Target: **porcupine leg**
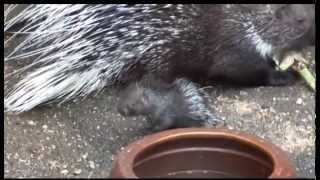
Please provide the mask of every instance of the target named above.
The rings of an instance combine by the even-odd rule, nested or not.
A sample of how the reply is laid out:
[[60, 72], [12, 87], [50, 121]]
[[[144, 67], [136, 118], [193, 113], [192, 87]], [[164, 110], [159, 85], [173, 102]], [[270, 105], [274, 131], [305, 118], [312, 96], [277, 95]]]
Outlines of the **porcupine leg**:
[[297, 79], [297, 75], [293, 72], [292, 71], [284, 72], [273, 70], [269, 73], [267, 80], [267, 83], [265, 84], [272, 86], [281, 86], [290, 85], [294, 83]]
[[293, 72], [289, 71], [285, 72], [279, 71], [275, 69], [275, 63], [270, 59], [266, 60], [261, 58], [256, 58], [243, 56], [231, 56], [221, 60], [221, 61], [226, 62], [217, 65], [213, 65], [209, 72], [209, 77], [212, 82], [217, 82], [228, 83], [233, 85], [248, 86], [281, 86], [293, 84], [296, 80], [296, 76]]
[[276, 62], [271, 59], [270, 59], [266, 62], [268, 62], [268, 66], [265, 66], [266, 72], [265, 85], [274, 86], [281, 86], [290, 85], [292, 84], [298, 79], [297, 74], [297, 73], [291, 70], [285, 71], [280, 71], [276, 70]]
[[151, 128], [153, 132], [157, 132], [172, 128], [174, 127], [175, 122], [173, 121], [176, 121], [172, 118], [168, 116], [162, 116], [164, 117], [159, 117], [155, 119], [154, 119], [150, 117], [148, 120], [152, 122], [151, 124]]

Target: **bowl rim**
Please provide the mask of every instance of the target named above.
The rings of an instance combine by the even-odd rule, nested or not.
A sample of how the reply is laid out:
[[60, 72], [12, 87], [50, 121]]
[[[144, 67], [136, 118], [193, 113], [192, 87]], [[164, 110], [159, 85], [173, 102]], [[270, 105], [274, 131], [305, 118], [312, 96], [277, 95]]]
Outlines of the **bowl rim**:
[[226, 137], [235, 141], [247, 143], [257, 148], [264, 153], [269, 156], [272, 161], [273, 165], [273, 172], [266, 178], [287, 177], [295, 177], [296, 173], [295, 169], [287, 154], [281, 149], [272, 143], [265, 140], [260, 137], [236, 130], [232, 130], [224, 128], [179, 128], [175, 129], [172, 129], [159, 132], [153, 134], [147, 135], [136, 141], [132, 142], [123, 149], [118, 155], [114, 161], [113, 166], [113, 170], [115, 170], [119, 173], [124, 177], [133, 178], [139, 178], [135, 173], [133, 168], [135, 160], [138, 154], [142, 152], [147, 148], [172, 140], [179, 138], [198, 137]]

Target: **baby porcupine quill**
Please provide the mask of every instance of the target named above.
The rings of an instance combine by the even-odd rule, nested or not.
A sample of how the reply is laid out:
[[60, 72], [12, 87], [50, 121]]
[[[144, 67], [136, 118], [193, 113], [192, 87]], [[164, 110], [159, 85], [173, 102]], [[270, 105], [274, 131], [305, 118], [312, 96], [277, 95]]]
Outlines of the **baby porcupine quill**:
[[5, 57], [5, 63], [12, 61], [22, 61], [27, 58], [34, 59], [23, 70], [33, 68], [6, 96], [4, 102], [6, 111], [21, 112], [27, 111], [43, 103], [62, 102], [78, 97], [84, 97], [93, 92], [118, 84], [128, 84], [138, 81], [146, 74], [151, 74], [169, 84], [174, 82], [181, 78], [198, 83], [205, 81], [215, 83], [230, 83], [234, 85], [275, 86], [291, 84], [295, 80], [295, 76], [289, 72], [280, 72], [275, 69], [272, 57], [275, 52], [279, 52], [303, 48], [310, 44], [310, 37], [314, 37], [314, 4], [220, 4], [216, 5], [202, 4], [172, 5], [168, 4], [92, 5], [30, 5], [16, 16], [5, 21], [4, 32], [16, 31], [8, 41], [14, 40], [17, 34], [26, 36], [24, 41]]

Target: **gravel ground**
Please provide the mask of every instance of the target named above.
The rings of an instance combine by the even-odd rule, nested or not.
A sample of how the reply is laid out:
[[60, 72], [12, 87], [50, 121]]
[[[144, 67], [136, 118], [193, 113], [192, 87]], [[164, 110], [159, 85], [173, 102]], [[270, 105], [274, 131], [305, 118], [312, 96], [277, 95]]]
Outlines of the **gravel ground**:
[[[56, 105], [44, 106], [39, 107], [29, 112], [18, 115], [4, 113], [4, 176], [8, 178], [15, 177], [54, 177], [58, 178], [69, 177], [96, 177], [108, 177], [115, 155], [129, 143], [149, 133], [145, 128], [148, 123], [142, 118], [123, 118], [117, 112], [114, 105], [117, 100], [115, 90], [108, 89], [95, 96], [91, 96], [83, 100], [65, 103], [60, 106]], [[315, 177], [315, 94], [309, 90], [303, 82], [299, 81], [293, 85], [285, 87], [267, 87], [247, 88], [217, 87], [210, 91], [212, 102], [212, 111], [226, 120], [228, 128], [239, 130], [265, 138], [286, 151], [295, 164], [300, 177]], [[8, 80], [6, 75], [16, 69], [20, 64], [5, 64], [5, 84], [4, 88], [5, 94], [15, 81], [15, 79]], [[5, 53], [15, 44], [6, 44]], [[314, 46], [308, 50], [314, 59]]]

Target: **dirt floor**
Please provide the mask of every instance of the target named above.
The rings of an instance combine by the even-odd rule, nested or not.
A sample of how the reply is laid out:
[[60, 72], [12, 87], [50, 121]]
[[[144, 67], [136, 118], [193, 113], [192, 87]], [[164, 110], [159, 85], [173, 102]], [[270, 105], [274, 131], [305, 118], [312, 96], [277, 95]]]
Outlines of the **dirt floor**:
[[[96, 177], [108, 177], [115, 156], [127, 144], [151, 132], [144, 130], [149, 124], [142, 118], [123, 118], [117, 112], [114, 105], [116, 101], [115, 90], [110, 89], [81, 101], [70, 102], [60, 105], [42, 106], [29, 112], [18, 115], [4, 113], [4, 177], [73, 177]], [[302, 82], [300, 81], [291, 86], [280, 87], [237, 88], [227, 87], [216, 87], [210, 91], [212, 99], [212, 111], [226, 120], [227, 128], [239, 130], [262, 137], [277, 145], [287, 152], [295, 165], [300, 177], [315, 177], [315, 94]], [[5, 94], [15, 81], [6, 79], [6, 75], [14, 70], [18, 65], [5, 64]], [[5, 52], [16, 45], [10, 44], [5, 48]], [[310, 56], [314, 58], [314, 46], [310, 51]]]

